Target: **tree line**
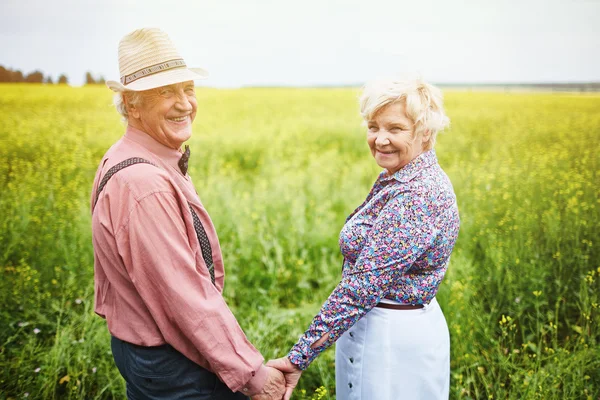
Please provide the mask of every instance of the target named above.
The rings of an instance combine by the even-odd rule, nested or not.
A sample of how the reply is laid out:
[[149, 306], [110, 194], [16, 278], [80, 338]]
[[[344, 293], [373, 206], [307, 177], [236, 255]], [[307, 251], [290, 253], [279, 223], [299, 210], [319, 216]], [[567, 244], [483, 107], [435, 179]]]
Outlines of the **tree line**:
[[[0, 65], [0, 83], [30, 83], [59, 84], [68, 84], [69, 82], [68, 77], [64, 74], [62, 74], [54, 81], [50, 75], [45, 76], [42, 71], [36, 70], [27, 74], [23, 74], [20, 70], [13, 70]], [[85, 73], [85, 84], [104, 84], [105, 80], [104, 77], [95, 78], [90, 71]]]

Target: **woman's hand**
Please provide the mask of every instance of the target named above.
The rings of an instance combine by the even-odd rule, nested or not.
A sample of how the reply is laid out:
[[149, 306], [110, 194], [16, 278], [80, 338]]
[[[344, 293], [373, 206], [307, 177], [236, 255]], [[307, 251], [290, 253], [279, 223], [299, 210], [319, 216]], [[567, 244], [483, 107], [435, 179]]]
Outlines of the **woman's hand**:
[[283, 400], [289, 400], [293, 391], [297, 384], [303, 371], [301, 370], [295, 365], [286, 357], [283, 357], [278, 359], [270, 360], [266, 363], [267, 366], [275, 368], [279, 370], [284, 374], [286, 385], [286, 390], [284, 395]]

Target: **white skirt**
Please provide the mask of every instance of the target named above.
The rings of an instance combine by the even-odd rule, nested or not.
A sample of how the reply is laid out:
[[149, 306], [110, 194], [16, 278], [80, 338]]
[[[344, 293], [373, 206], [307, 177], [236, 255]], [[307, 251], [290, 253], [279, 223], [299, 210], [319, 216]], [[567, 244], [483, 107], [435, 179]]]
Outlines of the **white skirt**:
[[339, 338], [336, 345], [336, 400], [447, 400], [449, 396], [450, 364], [450, 343], [448, 327], [441, 309], [435, 298], [422, 309], [406, 310], [395, 310], [376, 307]]

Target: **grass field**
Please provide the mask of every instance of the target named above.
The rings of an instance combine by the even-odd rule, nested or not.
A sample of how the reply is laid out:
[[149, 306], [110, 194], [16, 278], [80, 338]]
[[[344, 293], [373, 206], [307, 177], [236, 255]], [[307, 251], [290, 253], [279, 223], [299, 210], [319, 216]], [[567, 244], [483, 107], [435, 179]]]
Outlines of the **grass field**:
[[[461, 233], [438, 297], [450, 327], [452, 359], [451, 399], [599, 399], [600, 391], [600, 95], [447, 92], [445, 105], [453, 127], [438, 138], [437, 152], [440, 163], [453, 181], [461, 215]], [[191, 142], [190, 175], [219, 232], [227, 272], [225, 296], [246, 333], [267, 359], [285, 355], [339, 279], [341, 262], [337, 237], [346, 216], [364, 199], [379, 171], [368, 152], [357, 108], [357, 90], [345, 89], [256, 89], [228, 90], [198, 89], [199, 109]], [[111, 92], [103, 87], [72, 88], [0, 84], [0, 399], [17, 398], [124, 399], [124, 384], [113, 364], [105, 322], [93, 313], [93, 259], [90, 228], [89, 196], [96, 166], [107, 148], [122, 135], [124, 128], [111, 104]], [[303, 374], [295, 399], [334, 399], [335, 395], [333, 351], [328, 350]]]

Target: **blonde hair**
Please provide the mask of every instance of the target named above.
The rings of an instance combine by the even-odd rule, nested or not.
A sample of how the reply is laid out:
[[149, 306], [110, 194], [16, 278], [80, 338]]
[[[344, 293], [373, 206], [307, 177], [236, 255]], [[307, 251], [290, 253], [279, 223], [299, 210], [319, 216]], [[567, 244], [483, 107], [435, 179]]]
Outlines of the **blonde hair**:
[[[122, 120], [124, 123], [128, 123], [128, 114], [127, 105], [131, 106], [137, 106], [141, 104], [143, 99], [142, 93], [138, 91], [123, 91], [115, 94], [113, 98], [113, 103], [119, 113], [122, 117]], [[126, 103], [124, 99], [127, 96], [127, 104]]]
[[443, 95], [439, 89], [419, 78], [406, 80], [389, 80], [375, 81], [365, 84], [360, 99], [360, 112], [365, 122], [370, 120], [380, 111], [389, 104], [400, 101], [404, 103], [407, 116], [413, 121], [415, 138], [429, 131], [431, 137], [424, 145], [424, 150], [432, 149], [435, 144], [437, 133], [449, 126], [450, 122], [443, 109]]

